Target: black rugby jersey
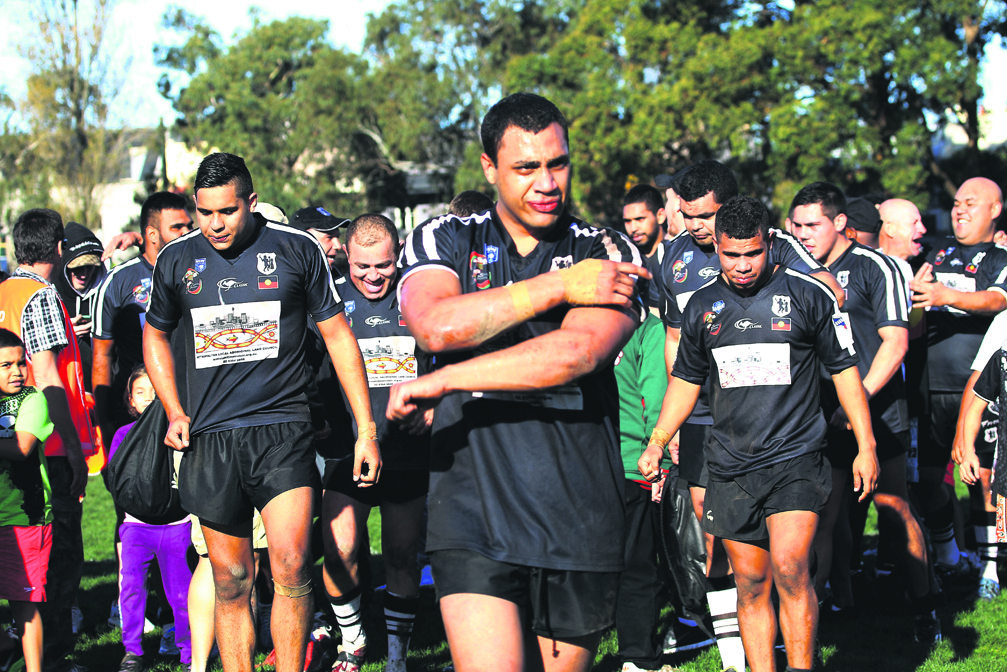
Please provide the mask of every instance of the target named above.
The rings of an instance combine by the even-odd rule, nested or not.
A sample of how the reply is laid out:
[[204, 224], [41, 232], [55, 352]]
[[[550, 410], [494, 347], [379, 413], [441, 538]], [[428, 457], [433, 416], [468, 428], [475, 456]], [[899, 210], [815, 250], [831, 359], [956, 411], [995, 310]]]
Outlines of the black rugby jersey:
[[[721, 264], [714, 247], [704, 248], [697, 244], [691, 234], [686, 229], [670, 242], [661, 266], [661, 284], [665, 297], [662, 313], [662, 318], [667, 328], [681, 329], [682, 313], [694, 292], [721, 274]], [[784, 265], [806, 273], [814, 272], [824, 268], [795, 237], [780, 229], [771, 229], [769, 252], [769, 263], [773, 265]], [[695, 408], [688, 421], [692, 424], [712, 424], [705, 385]]]
[[839, 311], [833, 294], [827, 286], [808, 275], [780, 266], [764, 286], [751, 297], [741, 297], [720, 277], [696, 291], [684, 311], [679, 352], [672, 375], [701, 386], [708, 378], [713, 427], [704, 450], [711, 476], [729, 478], [823, 449], [826, 426], [819, 399], [819, 364], [834, 374], [858, 363], [846, 318]]
[[[928, 377], [930, 391], [962, 393], [971, 374], [970, 365], [992, 320], [992, 315], [973, 315], [949, 306], [928, 309], [927, 319], [928, 357]], [[966, 292], [993, 290], [1007, 294], [1004, 288], [1007, 281], [1007, 250], [991, 242], [970, 246], [962, 246], [952, 236], [927, 254], [927, 262], [933, 265], [934, 279], [953, 289]]]
[[[561, 387], [523, 392], [463, 392], [446, 395], [435, 410], [432, 440], [428, 550], [468, 549], [502, 562], [571, 571], [618, 571], [622, 570], [623, 504], [623, 473], [616, 427], [618, 415], [617, 387], [611, 365]], [[464, 294], [517, 282], [591, 258], [641, 263], [640, 253], [624, 235], [565, 216], [528, 256], [519, 255], [494, 210], [464, 218], [445, 216], [429, 220], [409, 235], [400, 258], [405, 271], [399, 285], [428, 268], [443, 268], [457, 275]], [[468, 352], [437, 354], [437, 366], [502, 349], [557, 329], [570, 308], [564, 305], [522, 324]]]
[[[889, 326], [908, 328], [908, 312], [902, 275], [886, 256], [854, 241], [845, 252], [828, 267], [843, 288], [846, 298], [842, 311], [848, 316], [859, 359], [858, 369], [862, 379], [866, 376], [882, 343], [878, 329]], [[909, 430], [905, 386], [900, 370], [869, 401], [872, 424], [875, 436]], [[840, 404], [830, 376], [823, 377], [822, 404], [826, 419], [830, 418]]]
[[248, 246], [236, 258], [224, 258], [197, 229], [162, 248], [155, 266], [147, 321], [158, 330], [170, 331], [181, 325], [185, 338], [190, 430], [193, 434], [292, 421], [310, 421], [304, 390], [309, 374], [305, 365], [307, 317], [323, 322], [344, 310], [334, 287], [323, 250], [311, 234], [255, 216], [256, 229]]

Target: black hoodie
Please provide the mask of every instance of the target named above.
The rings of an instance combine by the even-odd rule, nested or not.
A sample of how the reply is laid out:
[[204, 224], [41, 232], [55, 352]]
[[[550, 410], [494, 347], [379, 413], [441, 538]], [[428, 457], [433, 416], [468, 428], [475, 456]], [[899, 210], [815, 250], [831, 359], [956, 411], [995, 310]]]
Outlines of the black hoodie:
[[[107, 274], [104, 264], [99, 264], [99, 269], [87, 288], [81, 292], [75, 290], [70, 279], [68, 264], [75, 259], [87, 255], [96, 255], [100, 261], [103, 250], [102, 244], [92, 231], [78, 223], [70, 222], [64, 228], [65, 242], [60, 266], [54, 275], [53, 282], [71, 317], [82, 315], [89, 320], [93, 319], [93, 313], [100, 287]], [[77, 338], [81, 351], [82, 363], [86, 389], [90, 392], [91, 356], [90, 333]]]

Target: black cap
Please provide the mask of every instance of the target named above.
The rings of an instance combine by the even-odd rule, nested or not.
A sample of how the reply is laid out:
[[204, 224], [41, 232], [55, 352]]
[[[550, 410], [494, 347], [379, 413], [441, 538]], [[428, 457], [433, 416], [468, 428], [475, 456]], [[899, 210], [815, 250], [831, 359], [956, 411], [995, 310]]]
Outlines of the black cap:
[[880, 231], [882, 223], [878, 209], [869, 201], [863, 198], [857, 198], [848, 199], [846, 207], [847, 225], [859, 231], [871, 234], [876, 234]]
[[689, 166], [670, 175], [666, 174], [657, 175], [654, 180], [655, 185], [660, 189], [665, 190], [671, 187], [677, 191], [677, 186], [689, 168]]
[[296, 228], [303, 230], [313, 229], [323, 233], [333, 233], [340, 227], [351, 222], [349, 219], [334, 216], [327, 211], [324, 207], [318, 206], [313, 206], [300, 209], [294, 213], [290, 220], [290, 225]]

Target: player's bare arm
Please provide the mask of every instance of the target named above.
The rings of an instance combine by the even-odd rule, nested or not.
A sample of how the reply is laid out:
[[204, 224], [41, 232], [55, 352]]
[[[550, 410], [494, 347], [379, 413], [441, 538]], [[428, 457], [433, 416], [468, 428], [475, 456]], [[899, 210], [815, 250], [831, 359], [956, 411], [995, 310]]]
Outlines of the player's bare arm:
[[568, 270], [547, 273], [504, 287], [463, 295], [457, 277], [450, 271], [432, 268], [412, 273], [405, 278], [400, 289], [402, 312], [420, 347], [432, 353], [471, 349], [536, 316], [565, 303], [578, 306], [605, 305], [625, 308], [631, 305], [635, 286], [634, 275], [650, 279], [650, 273], [644, 268], [630, 263], [593, 260], [581, 261]]
[[65, 388], [59, 373], [57, 362], [57, 353], [52, 350], [43, 350], [32, 354], [32, 364], [36, 386], [45, 396], [48, 407], [50, 418], [66, 449], [66, 457], [73, 474], [70, 493], [76, 495], [83, 494], [86, 485], [88, 470], [78, 435], [74, 425]]
[[[952, 447], [952, 458], [957, 464], [961, 464], [965, 453], [964, 440], [964, 423], [967, 412], [971, 404], [976, 397], [974, 393], [974, 387], [982, 371], [973, 370], [968, 380], [961, 399], [958, 418], [956, 424], [956, 432]], [[974, 435], [971, 442], [974, 450]]]
[[[677, 434], [681, 426], [691, 414], [700, 396], [701, 386], [686, 381], [680, 378], [672, 377], [664, 397], [660, 414], [648, 446], [638, 461], [638, 467], [642, 475], [649, 481], [655, 481], [660, 475], [660, 465], [665, 449], [671, 444], [673, 436]], [[671, 456], [674, 463], [678, 463], [677, 442], [671, 448]]]
[[960, 477], [963, 482], [969, 485], [974, 485], [980, 482], [980, 464], [975, 448], [975, 440], [980, 430], [982, 414], [988, 403], [977, 395], [970, 389], [965, 392], [958, 424], [961, 443], [957, 435], [952, 455], [953, 460], [960, 465]]
[[354, 480], [361, 487], [368, 487], [378, 481], [381, 468], [381, 459], [377, 441], [376, 426], [371, 412], [369, 392], [362, 358], [356, 338], [342, 314], [338, 314], [330, 318], [316, 323], [328, 351], [341, 386], [345, 392], [358, 427], [358, 435], [354, 450]]
[[[878, 350], [869, 370], [862, 380], [868, 401], [889, 382], [894, 374], [900, 371], [903, 360], [908, 349], [908, 328], [893, 325], [879, 328], [878, 332], [882, 340]], [[834, 426], [849, 429], [849, 423], [845, 412], [840, 406], [829, 423]]]
[[858, 444], [858, 455], [853, 464], [853, 482], [855, 492], [861, 492], [858, 501], [862, 501], [876, 489], [879, 471], [875, 441], [872, 431], [869, 408], [865, 391], [858, 370], [854, 365], [832, 376], [840, 404], [846, 413]]
[[953, 289], [933, 279], [932, 266], [926, 262], [916, 274], [910, 284], [914, 308], [950, 306], [970, 313], [990, 315], [1003, 311], [1007, 306], [1007, 297], [999, 290], [983, 290], [972, 292], [964, 292]]
[[443, 368], [413, 381], [397, 384], [392, 388], [387, 415], [389, 419], [402, 422], [417, 412], [429, 408], [444, 395], [456, 391], [518, 391], [548, 388], [568, 383], [593, 371], [603, 364], [612, 360], [631, 335], [639, 319], [632, 309], [584, 307], [569, 310], [560, 328], [510, 347]]
[[677, 358], [678, 349], [681, 336], [681, 328], [667, 327], [665, 341], [665, 354], [666, 372], [670, 379], [674, 366], [675, 361]]
[[189, 446], [189, 429], [191, 421], [182, 408], [176, 387], [175, 364], [171, 349], [170, 338], [171, 332], [164, 332], [146, 323], [143, 333], [143, 343], [144, 363], [153, 386], [165, 410], [169, 423], [168, 430], [164, 440], [166, 444], [176, 450], [186, 450]]

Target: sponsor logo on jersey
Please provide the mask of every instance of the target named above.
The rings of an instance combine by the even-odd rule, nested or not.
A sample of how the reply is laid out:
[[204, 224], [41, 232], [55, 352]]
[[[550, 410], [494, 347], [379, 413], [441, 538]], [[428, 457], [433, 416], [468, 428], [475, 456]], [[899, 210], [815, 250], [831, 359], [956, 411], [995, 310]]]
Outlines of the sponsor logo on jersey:
[[574, 265], [572, 255], [568, 255], [563, 257], [554, 257], [551, 262], [550, 271], [560, 270], [572, 267]]
[[772, 302], [772, 310], [773, 314], [779, 317], [785, 317], [791, 313], [791, 297], [788, 295], [774, 295]]
[[683, 254], [682, 259], [685, 264], [690, 264], [694, 257], [694, 251], [687, 251]]
[[489, 288], [491, 281], [491, 275], [487, 267], [488, 263], [486, 256], [477, 252], [472, 252], [470, 256], [470, 270], [473, 281], [479, 290]]
[[965, 267], [965, 273], [972, 274], [976, 274], [978, 265], [988, 253], [984, 252], [978, 252], [973, 258], [970, 264]]
[[148, 304], [150, 297], [151, 278], [142, 278], [139, 285], [135, 286], [131, 291], [135, 302], [142, 304]]
[[390, 321], [378, 315], [374, 315], [369, 317], [365, 320], [365, 324], [373, 328], [377, 326], [386, 324], [390, 324]]
[[941, 265], [949, 251], [941, 249], [935, 256], [934, 261], [934, 265]]
[[257, 253], [257, 269], [260, 274], [265, 275], [271, 275], [275, 273], [277, 267], [276, 264], [276, 253]]
[[499, 248], [496, 246], [486, 244], [484, 249], [486, 258], [488, 263], [496, 263], [499, 259]]
[[194, 295], [199, 293], [201, 289], [201, 281], [196, 270], [192, 268], [189, 268], [183, 278], [183, 283], [185, 284], [187, 292]]
[[349, 300], [345, 302], [345, 313], [348, 314], [354, 312], [355, 308], [355, 300]]
[[398, 317], [398, 326], [404, 327], [407, 326], [406, 322], [401, 314], [399, 314]]
[[997, 427], [989, 427], [984, 430], [984, 438], [986, 443], [991, 444], [996, 444], [998, 432]]
[[762, 325], [749, 318], [742, 318], [734, 323], [734, 327], [739, 330], [743, 332], [752, 329], [761, 329]]
[[235, 288], [246, 287], [248, 283], [232, 278], [225, 278], [218, 281], [217, 285], [220, 290], [224, 291], [228, 291]]
[[791, 319], [784, 317], [777, 317], [772, 320], [771, 327], [772, 331], [791, 331]]
[[838, 281], [842, 288], [847, 288], [849, 281], [850, 270], [842, 270], [837, 273], [836, 277]]
[[973, 264], [969, 264], [969, 265], [965, 267], [964, 272], [970, 274], [974, 274], [977, 272], [977, 268], [978, 267]]
[[258, 276], [258, 289], [262, 290], [271, 289], [278, 289], [278, 276], [274, 275], [267, 276]]
[[725, 306], [725, 302], [723, 300], [715, 301], [712, 307], [713, 312], [719, 314], [723, 310]]
[[195, 270], [199, 273], [203, 272], [206, 267], [206, 258], [201, 258], [199, 259], [195, 259], [194, 266]]
[[708, 279], [717, 275], [720, 271], [713, 267], [705, 267], [698, 272], [699, 277], [703, 279]]
[[674, 282], [681, 283], [687, 279], [687, 267], [686, 262], [679, 260], [674, 263], [672, 267]]
[[706, 312], [703, 317], [704, 323], [708, 332], [712, 335], [715, 335], [720, 332], [721, 324], [714, 321], [716, 318], [716, 313], [712, 312]]
[[956, 259], [952, 259], [949, 263], [950, 266], [959, 266], [963, 265], [963, 263], [961, 259], [955, 258]]

